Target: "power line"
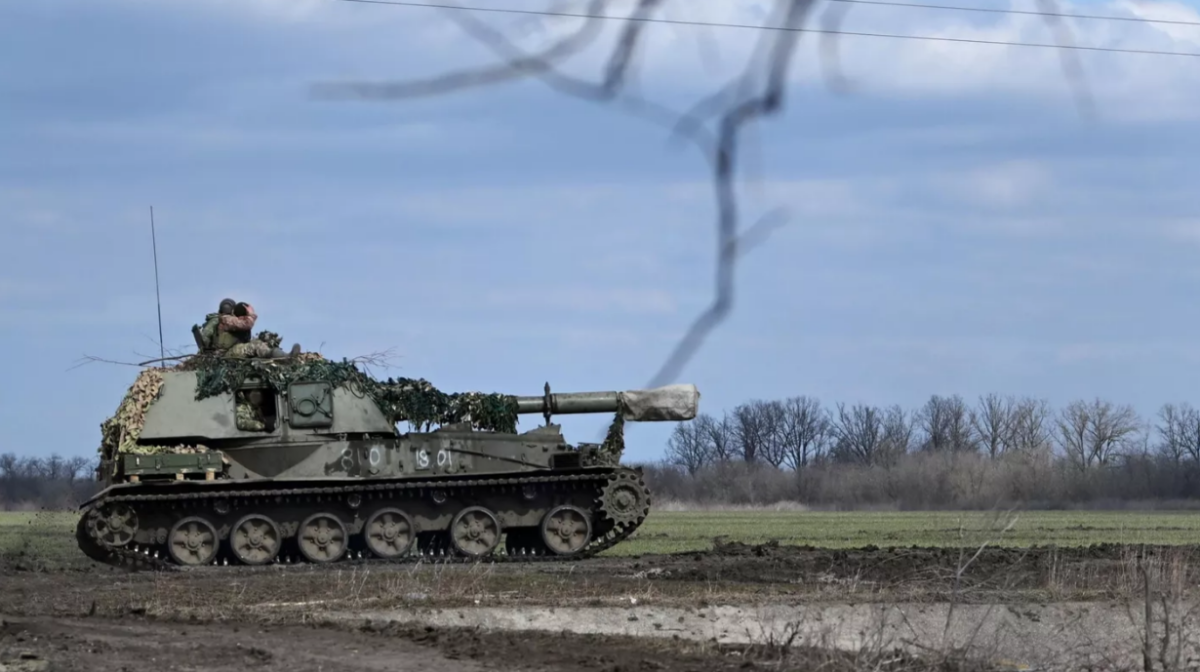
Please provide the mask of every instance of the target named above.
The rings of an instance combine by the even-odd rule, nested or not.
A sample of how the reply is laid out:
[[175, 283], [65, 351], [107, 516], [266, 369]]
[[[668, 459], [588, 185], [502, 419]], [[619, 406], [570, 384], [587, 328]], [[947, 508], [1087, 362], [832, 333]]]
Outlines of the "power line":
[[[1034, 48], [1061, 49], [1113, 53], [1200, 58], [1200, 52], [1185, 52], [1024, 42], [897, 34], [825, 29], [767, 26], [722, 22], [695, 21], [674, 19], [610, 15], [510, 8], [463, 6], [431, 3], [409, 2], [401, 0], [337, 0], [343, 2], [458, 10], [462, 11], [528, 15], [651, 23], [698, 27], [726, 28], [880, 38]], [[861, 2], [865, 4], [893, 4], [897, 6], [923, 7], [923, 5], [886, 2], [882, 0], [834, 0], [841, 2]], [[1035, 12], [1028, 13], [1049, 16], [1074, 16], [1085, 18], [1123, 20], [1122, 17], [1088, 17]], [[974, 10], [970, 8], [929, 5], [928, 8]], [[1016, 10], [991, 10], [989, 11], [1020, 13]]]
[[898, 2], [887, 0], [829, 0], [834, 2], [912, 8], [946, 10], [1051, 17], [1084, 19], [1089, 20], [1114, 21], [1191, 26], [1200, 26], [1200, 21], [1191, 21], [1156, 19], [1149, 19], [1138, 17], [1123, 17], [1104, 15], [1096, 15], [993, 8], [988, 8], [942, 5], [918, 3]]

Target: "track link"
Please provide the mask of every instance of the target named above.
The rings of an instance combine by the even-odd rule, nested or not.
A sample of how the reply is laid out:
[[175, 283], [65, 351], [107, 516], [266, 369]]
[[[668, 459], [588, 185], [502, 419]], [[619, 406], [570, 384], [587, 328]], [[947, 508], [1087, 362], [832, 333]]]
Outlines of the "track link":
[[[588, 544], [578, 552], [565, 556], [550, 554], [508, 554], [501, 543], [494, 552], [481, 558], [463, 557], [452, 553], [432, 555], [413, 550], [397, 558], [378, 558], [369, 553], [348, 554], [331, 565], [362, 564], [412, 564], [433, 561], [447, 564], [572, 562], [593, 557], [625, 540], [640, 527], [649, 511], [650, 497], [639, 472], [618, 466], [615, 471], [541, 476], [481, 478], [476, 479], [375, 482], [283, 488], [266, 488], [246, 490], [220, 482], [222, 487], [190, 492], [110, 494], [92, 501], [83, 508], [76, 532], [77, 543], [84, 553], [98, 562], [133, 571], [200, 571], [217, 564], [190, 566], [177, 565], [168, 555], [130, 543], [119, 547], [103, 543], [86, 523], [90, 514], [109, 503], [177, 507], [203, 504], [217, 500], [226, 500], [251, 509], [269, 503], [305, 504], [314, 502], [346, 504], [353, 495], [369, 500], [401, 496], [422, 495], [436, 491], [449, 493], [476, 490], [482, 494], [499, 489], [534, 487], [546, 490], [570, 484], [589, 486], [595, 493], [595, 520], [603, 524]], [[604, 501], [604, 492], [616, 484], [633, 485], [644, 492], [644, 507], [633, 515], [623, 509], [619, 514], [610, 510], [611, 502]], [[270, 564], [289, 564], [280, 557]]]

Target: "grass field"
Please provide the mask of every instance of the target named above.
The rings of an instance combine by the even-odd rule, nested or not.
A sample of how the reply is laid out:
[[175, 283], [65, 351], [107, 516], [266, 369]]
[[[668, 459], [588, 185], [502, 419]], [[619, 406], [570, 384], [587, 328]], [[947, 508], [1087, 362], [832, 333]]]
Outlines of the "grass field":
[[654, 512], [633, 540], [613, 549], [613, 553], [633, 554], [678, 552], [710, 548], [713, 537], [724, 536], [727, 541], [758, 543], [774, 540], [784, 544], [837, 548], [876, 546], [973, 546], [985, 541], [1004, 546], [1056, 545], [1078, 546], [1098, 543], [1200, 545], [1200, 512], [1121, 512], [1053, 511], [1021, 512], [1007, 515], [978, 512], [819, 512], [725, 511], [721, 512]]
[[[1200, 512], [1022, 512], [1010, 516], [973, 512], [845, 512], [710, 511], [698, 512], [662, 511], [653, 513], [634, 538], [605, 553], [609, 555], [657, 554], [709, 549], [716, 538], [747, 543], [761, 543], [773, 540], [783, 544], [838, 548], [874, 546], [974, 546], [984, 542], [1005, 546], [1055, 545], [1076, 546], [1097, 543], [1200, 545]], [[22, 555], [50, 568], [86, 562], [74, 545], [75, 512], [13, 513], [0, 511], [0, 556]]]

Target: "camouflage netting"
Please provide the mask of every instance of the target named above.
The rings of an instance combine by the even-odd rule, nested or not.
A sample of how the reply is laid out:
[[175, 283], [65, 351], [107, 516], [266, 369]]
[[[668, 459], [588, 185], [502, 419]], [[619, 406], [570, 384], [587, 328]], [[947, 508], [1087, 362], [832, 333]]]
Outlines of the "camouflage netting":
[[197, 400], [234, 391], [248, 379], [264, 380], [277, 390], [286, 390], [290, 383], [297, 380], [327, 383], [343, 387], [360, 396], [369, 396], [392, 422], [408, 422], [418, 427], [456, 423], [469, 419], [473, 426], [480, 429], [516, 433], [518, 405], [515, 397], [497, 394], [469, 393], [445, 394], [425, 380], [403, 378], [378, 381], [358, 369], [352, 361], [330, 361], [315, 353], [306, 353], [291, 359], [234, 359], [211, 356], [195, 356], [176, 368], [197, 371]]
[[264, 342], [269, 348], [279, 348], [282, 344], [282, 337], [278, 334], [268, 331], [262, 331], [256, 336], [257, 340]]
[[114, 415], [101, 424], [102, 439], [98, 451], [102, 459], [110, 459], [121, 453], [152, 454], [169, 450], [168, 448], [159, 446], [140, 446], [137, 442], [143, 427], [147, 408], [158, 396], [162, 388], [163, 378], [160, 369], [145, 369], [139, 375], [124, 397]]
[[598, 456], [603, 464], [618, 465], [625, 448], [624, 439], [624, 431], [625, 417], [619, 411], [615, 416], [607, 432], [605, 439], [598, 449]]
[[624, 440], [624, 430], [625, 418], [621, 413], [617, 413], [609, 428], [605, 439], [601, 446], [601, 450], [607, 453], [614, 454], [619, 458], [623, 452], [625, 447]]
[[[332, 361], [317, 353], [303, 353], [298, 356], [280, 359], [233, 358], [204, 354], [193, 356], [176, 365], [173, 370], [197, 372], [196, 400], [238, 390], [249, 378], [264, 381], [277, 390], [286, 390], [293, 381], [324, 382], [343, 388], [360, 397], [369, 396], [392, 423], [409, 422], [419, 429], [468, 421], [477, 429], [509, 433], [517, 432], [518, 406], [515, 396], [474, 392], [446, 394], [424, 379], [392, 378], [382, 381], [370, 377], [349, 360]], [[149, 405], [158, 397], [163, 383], [162, 368], [144, 369], [130, 388], [114, 415], [101, 425], [102, 440], [99, 452], [104, 460], [123, 453], [142, 454], [206, 452], [206, 446], [143, 446], [137, 444]], [[652, 406], [650, 398], [627, 399], [622, 395], [621, 410], [614, 417], [602, 444], [586, 444], [591, 462], [618, 463], [624, 450], [624, 424], [627, 416], [635, 418], [648, 413], [639, 406]], [[282, 340], [275, 332], [263, 331], [255, 337], [270, 347], [279, 347]], [[685, 395], [677, 394], [682, 415], [695, 405], [695, 391]]]

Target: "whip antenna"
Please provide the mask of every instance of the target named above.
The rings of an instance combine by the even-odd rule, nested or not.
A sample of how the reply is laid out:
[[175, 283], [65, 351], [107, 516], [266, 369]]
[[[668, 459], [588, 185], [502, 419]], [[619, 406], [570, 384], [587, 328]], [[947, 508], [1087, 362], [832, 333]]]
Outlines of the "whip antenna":
[[[153, 205], [150, 208], [150, 222], [152, 237], [152, 245], [154, 264], [156, 299], [158, 326], [160, 349], [160, 356], [165, 360], [166, 358], [163, 337], [161, 310], [161, 302], [159, 286], [159, 276], [157, 260], [157, 252]], [[160, 364], [160, 368], [165, 368], [165, 361]]]

